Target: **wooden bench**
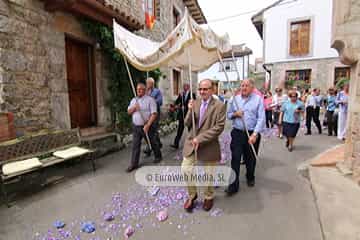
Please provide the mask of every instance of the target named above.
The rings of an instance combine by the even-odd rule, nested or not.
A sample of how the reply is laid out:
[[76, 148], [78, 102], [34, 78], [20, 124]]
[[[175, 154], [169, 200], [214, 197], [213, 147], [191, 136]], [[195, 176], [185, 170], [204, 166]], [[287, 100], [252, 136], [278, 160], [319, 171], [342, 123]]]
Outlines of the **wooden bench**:
[[80, 158], [85, 158], [90, 159], [92, 166], [94, 172], [96, 169], [94, 156], [95, 150], [82, 147], [80, 147], [82, 143], [81, 141], [79, 129], [73, 129], [71, 130], [66, 130], [47, 132], [43, 132], [33, 136], [18, 138], [13, 140], [0, 143], [0, 178], [1, 190], [5, 199], [7, 206], [9, 206], [9, 201], [6, 189], [6, 185], [9, 181], [27, 174], [71, 159]]

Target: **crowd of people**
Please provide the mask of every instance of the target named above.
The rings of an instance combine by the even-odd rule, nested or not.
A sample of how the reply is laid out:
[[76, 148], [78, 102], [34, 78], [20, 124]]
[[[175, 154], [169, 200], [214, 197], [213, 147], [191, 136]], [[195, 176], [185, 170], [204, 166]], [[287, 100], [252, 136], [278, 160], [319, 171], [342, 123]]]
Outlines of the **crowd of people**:
[[[199, 81], [197, 97], [190, 94], [190, 84], [184, 84], [183, 89], [174, 103], [179, 124], [176, 136], [171, 147], [175, 149], [179, 148], [181, 139], [185, 128], [188, 129], [183, 148], [183, 160], [181, 166], [183, 173], [191, 173], [199, 161], [205, 167], [205, 171], [212, 172], [221, 159], [221, 152], [219, 137], [224, 130], [226, 118], [232, 122], [231, 139], [230, 147], [231, 151], [231, 167], [236, 176], [226, 189], [226, 193], [230, 196], [236, 194], [239, 190], [239, 177], [241, 161], [245, 163], [247, 183], [248, 187], [255, 187], [255, 172], [257, 159], [261, 138], [261, 133], [267, 128], [276, 127], [277, 138], [286, 138], [286, 146], [291, 153], [294, 147], [294, 142], [303, 121], [305, 121], [306, 131], [305, 135], [312, 135], [312, 122], [314, 122], [319, 134], [322, 134], [322, 126], [327, 125], [329, 136], [336, 135], [340, 140], [345, 140], [346, 128], [346, 120], [348, 108], [349, 87], [348, 83], [339, 91], [333, 87], [328, 89], [327, 95], [322, 95], [319, 89], [307, 89], [300, 93], [299, 89], [295, 87], [286, 91], [279, 87], [275, 89], [274, 95], [270, 90], [261, 92], [255, 88], [254, 81], [250, 79], [243, 80], [240, 87], [234, 91], [231, 98], [216, 96], [213, 91], [212, 81], [208, 79]], [[163, 102], [161, 91], [155, 87], [154, 79], [148, 77], [146, 84], [138, 83], [136, 90], [137, 96], [132, 99], [128, 107], [128, 114], [132, 116], [133, 130], [132, 159], [126, 172], [131, 172], [139, 167], [139, 162], [142, 138], [148, 144], [145, 153], [149, 156], [153, 151], [155, 159], [156, 164], [162, 160], [161, 143], [158, 132], [159, 124], [160, 108]], [[190, 212], [194, 207], [198, 194], [196, 185], [188, 182], [188, 198], [185, 202], [184, 209]], [[214, 195], [214, 186], [210, 184], [205, 188], [203, 208], [207, 212], [213, 207]], [[321, 108], [325, 109], [323, 125], [320, 120]]]
[[[301, 94], [297, 87], [294, 87], [288, 90], [285, 95], [282, 88], [276, 88], [274, 95], [268, 90], [263, 92], [266, 117], [266, 128], [272, 128], [274, 124], [277, 126], [278, 132], [277, 136], [280, 138], [287, 137], [286, 145], [291, 152], [293, 149], [293, 143], [303, 119], [305, 120], [306, 131], [305, 135], [312, 135], [312, 123], [313, 121], [320, 135], [324, 126], [328, 128], [328, 136], [336, 136], [341, 140], [345, 141], [347, 125], [346, 127], [348, 106], [349, 86], [350, 85], [346, 84], [341, 89], [337, 89], [334, 87], [330, 87], [325, 95], [322, 95], [319, 88], [309, 89], [305, 89]], [[324, 109], [323, 123], [320, 122], [321, 109]]]

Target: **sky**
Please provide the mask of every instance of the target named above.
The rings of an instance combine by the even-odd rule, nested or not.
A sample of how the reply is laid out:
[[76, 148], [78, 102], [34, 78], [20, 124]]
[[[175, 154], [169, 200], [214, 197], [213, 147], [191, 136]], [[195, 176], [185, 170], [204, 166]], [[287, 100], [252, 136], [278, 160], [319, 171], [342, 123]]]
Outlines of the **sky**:
[[[253, 50], [253, 54], [250, 59], [250, 63], [254, 65], [255, 58], [262, 57], [262, 41], [259, 35], [251, 21], [251, 17], [259, 11], [275, 2], [277, 0], [223, 0], [219, 1], [215, 0], [198, 0], [199, 4], [202, 9], [210, 27], [218, 34], [220, 35], [228, 33], [230, 37], [231, 44], [238, 44], [245, 43], [247, 47]], [[247, 13], [243, 15], [219, 21], [211, 21], [226, 17], [240, 14]]]

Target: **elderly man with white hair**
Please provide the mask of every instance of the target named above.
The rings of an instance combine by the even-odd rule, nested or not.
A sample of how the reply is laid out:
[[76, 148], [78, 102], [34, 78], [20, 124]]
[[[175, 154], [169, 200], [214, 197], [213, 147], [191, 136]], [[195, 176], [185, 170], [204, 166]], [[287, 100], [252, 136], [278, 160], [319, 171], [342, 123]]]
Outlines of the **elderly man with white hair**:
[[[162, 143], [161, 143], [158, 131], [160, 118], [161, 108], [161, 107], [163, 103], [163, 97], [161, 91], [157, 88], [155, 88], [155, 80], [151, 77], [150, 77], [146, 79], [146, 95], [150, 96], [151, 97], [155, 100], [157, 108], [157, 117], [154, 123], [153, 123], [155, 130], [155, 136], [156, 140], [160, 147], [161, 148], [162, 147]], [[150, 148], [146, 148], [144, 152], [147, 156], [150, 156], [151, 152]]]

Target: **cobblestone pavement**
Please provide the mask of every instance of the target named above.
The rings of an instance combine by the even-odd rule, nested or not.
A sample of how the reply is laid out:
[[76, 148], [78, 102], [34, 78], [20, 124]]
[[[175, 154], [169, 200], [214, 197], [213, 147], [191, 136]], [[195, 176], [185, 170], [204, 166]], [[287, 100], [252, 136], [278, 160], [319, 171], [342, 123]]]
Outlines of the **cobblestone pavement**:
[[[191, 214], [186, 214], [182, 208], [186, 193], [184, 188], [161, 188], [157, 195], [153, 196], [135, 182], [134, 175], [125, 173], [130, 157], [130, 148], [111, 154], [97, 160], [98, 169], [94, 174], [91, 170], [90, 164], [82, 163], [60, 166], [50, 171], [51, 178], [61, 177], [59, 181], [38, 191], [34, 188], [32, 192], [16, 198], [13, 207], [7, 208], [3, 204], [0, 208], [0, 240], [21, 240], [90, 239], [94, 240], [107, 239], [124, 239], [124, 233], [131, 226], [135, 230], [132, 239], [233, 239], [316, 240], [322, 239], [314, 198], [308, 182], [296, 172], [297, 165], [340, 142], [336, 138], [323, 135], [304, 136], [300, 132], [292, 154], [286, 150], [284, 141], [277, 139], [272, 131], [268, 131], [263, 138], [256, 176], [256, 185], [253, 189], [246, 186], [242, 167], [241, 189], [238, 194], [230, 198], [225, 196], [223, 187], [216, 188], [215, 208], [209, 213], [202, 210], [200, 206]], [[174, 136], [171, 135], [163, 139], [163, 150], [164, 160], [160, 165], [180, 165], [180, 151], [173, 151], [169, 146]], [[82, 224], [92, 220], [97, 230], [91, 234], [80, 232]], [[162, 223], [156, 219], [156, 214], [163, 208], [168, 208], [168, 219]], [[66, 223], [65, 228], [58, 232], [52, 225], [57, 219]], [[105, 222], [102, 217], [106, 213], [113, 214], [116, 218], [111, 222]], [[146, 165], [151, 165], [152, 158], [143, 158], [142, 162]]]

